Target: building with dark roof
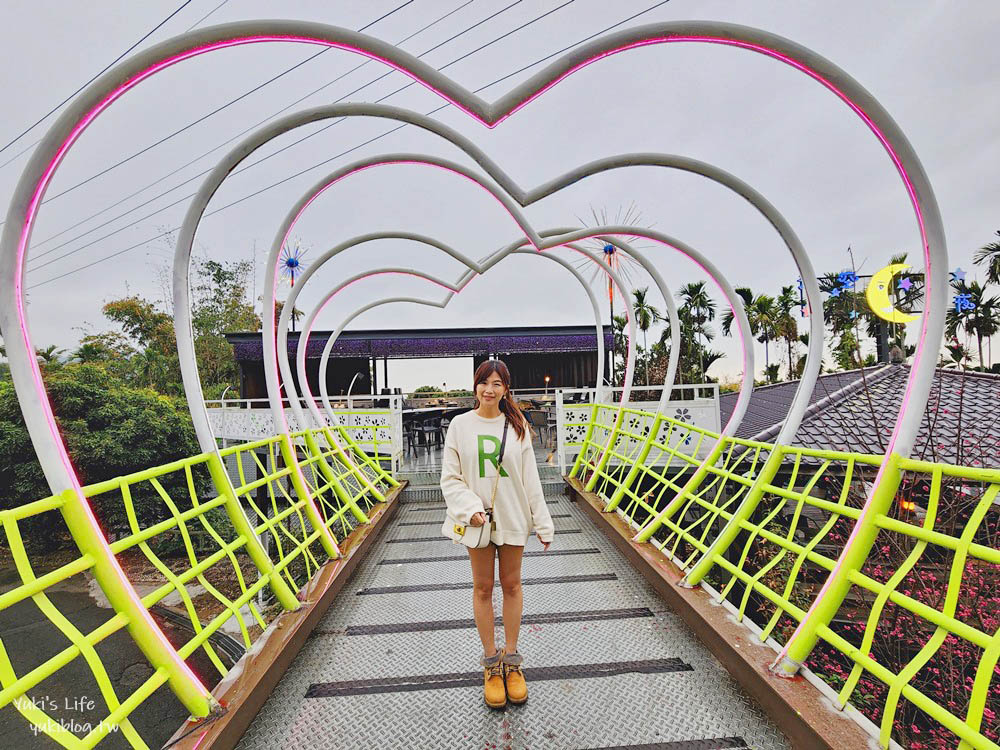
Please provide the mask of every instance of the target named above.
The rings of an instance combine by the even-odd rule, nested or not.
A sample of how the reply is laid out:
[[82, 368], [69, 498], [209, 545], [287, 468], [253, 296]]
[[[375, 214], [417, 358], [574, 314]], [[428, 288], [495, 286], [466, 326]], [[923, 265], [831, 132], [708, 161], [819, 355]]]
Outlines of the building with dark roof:
[[[473, 357], [473, 369], [489, 357], [500, 357], [510, 366], [515, 388], [531, 389], [593, 386], [597, 379], [597, 336], [595, 326], [572, 326], [375, 330], [343, 330], [332, 348], [327, 375], [327, 388], [331, 396], [346, 393], [355, 374], [362, 374], [352, 393], [386, 393], [388, 358]], [[227, 333], [226, 338], [232, 344], [240, 373], [240, 397], [246, 399], [266, 398], [263, 364], [262, 333]], [[315, 331], [308, 337], [306, 370], [312, 392], [318, 394], [318, 373], [321, 354], [330, 336], [331, 331]], [[288, 336], [288, 357], [294, 364], [299, 338], [299, 333], [290, 332]], [[610, 326], [603, 326], [605, 352], [610, 352], [613, 340]], [[379, 359], [383, 364], [382, 377], [378, 372]]]
[[[883, 365], [858, 370], [821, 375], [793, 443], [805, 447], [880, 454], [884, 452], [901, 404], [910, 370], [908, 365]], [[935, 373], [929, 400], [912, 454], [916, 458], [973, 466], [1000, 467], [1000, 375], [940, 368]], [[755, 388], [745, 419], [735, 435], [745, 439], [770, 440], [779, 432], [799, 380]], [[726, 422], [735, 405], [737, 393], [727, 393], [720, 396], [722, 423]]]

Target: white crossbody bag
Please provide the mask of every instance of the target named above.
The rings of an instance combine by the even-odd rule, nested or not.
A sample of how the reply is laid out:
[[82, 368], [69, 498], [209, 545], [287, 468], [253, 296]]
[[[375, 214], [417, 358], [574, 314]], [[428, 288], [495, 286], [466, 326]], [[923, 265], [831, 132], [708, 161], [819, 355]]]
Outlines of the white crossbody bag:
[[505, 419], [501, 444], [497, 465], [497, 473], [493, 486], [490, 501], [490, 507], [485, 509], [486, 523], [480, 526], [475, 526], [460, 523], [448, 513], [443, 529], [446, 535], [454, 541], [459, 542], [470, 548], [485, 548], [490, 544], [491, 534], [496, 525], [493, 515], [493, 508], [505, 451], [509, 422]]

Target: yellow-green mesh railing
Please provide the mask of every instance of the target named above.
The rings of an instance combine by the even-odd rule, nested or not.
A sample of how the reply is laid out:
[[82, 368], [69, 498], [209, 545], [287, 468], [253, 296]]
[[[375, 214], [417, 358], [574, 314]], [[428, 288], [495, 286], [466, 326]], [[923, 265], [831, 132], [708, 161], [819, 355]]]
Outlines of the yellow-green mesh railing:
[[328, 433], [334, 433], [352, 444], [361, 448], [372, 462], [384, 471], [391, 465], [394, 458], [394, 450], [400, 444], [393, 440], [393, 426], [386, 422], [386, 417], [392, 416], [392, 411], [387, 409], [354, 409], [347, 413], [349, 420], [367, 422], [358, 424], [340, 424], [326, 429]]
[[[849, 570], [850, 594], [817, 630], [820, 641], [806, 665], [837, 693], [838, 700], [873, 722], [883, 747], [893, 738], [907, 746], [998, 749], [1000, 737], [1000, 555], [1000, 471], [898, 459], [905, 476], [890, 511], [873, 517], [880, 536], [864, 564]], [[653, 544], [692, 578], [692, 573], [775, 649], [784, 643], [812, 605], [858, 519], [884, 456], [807, 449], [729, 438], [668, 417], [616, 406], [595, 404], [572, 473], [604, 500], [606, 510], [616, 510]]]
[[[306, 500], [293, 490], [293, 468], [282, 461], [282, 435], [220, 450], [223, 461], [231, 467], [232, 488], [212, 478], [213, 454], [203, 454], [83, 488], [83, 493], [106, 527], [119, 530], [109, 541], [110, 551], [173, 648], [205, 685], [216, 684], [284, 608], [298, 606], [292, 593], [300, 591], [328, 557], [306, 511]], [[147, 748], [141, 729], [163, 719], [141, 715], [144, 704], [159, 690], [167, 690], [167, 671], [148, 667], [136, 684], [111, 677], [107, 666], [111, 650], [148, 665], [126, 632], [127, 617], [111, 608], [98, 622], [74, 622], [59, 605], [67, 591], [98, 593], [90, 575], [96, 562], [88, 553], [55, 564], [46, 559], [41, 575], [21, 534], [25, 521], [43, 521], [52, 528], [65, 529], [60, 512], [66, 497], [56, 496], [0, 512], [4, 546], [8, 550], [20, 582], [0, 594], [0, 622], [31, 622], [33, 628], [50, 628], [46, 638], [36, 637], [29, 649], [10, 636], [0, 641], [0, 708], [13, 706], [29, 722], [23, 741], [43, 733], [65, 748], [89, 748], [116, 732], [135, 748]], [[326, 528], [340, 541], [357, 525], [348, 503], [372, 509], [371, 487], [385, 490], [399, 484], [344, 433], [335, 445], [322, 430], [311, 435], [324, 447], [314, 454], [297, 447], [298, 465]], [[227, 509], [227, 500], [234, 495], [245, 517], [235, 525]], [[253, 545], [262, 545], [267, 557], [251, 555]], [[241, 525], [251, 530], [252, 540], [236, 530]], [[293, 443], [300, 444], [306, 433], [294, 433]]]

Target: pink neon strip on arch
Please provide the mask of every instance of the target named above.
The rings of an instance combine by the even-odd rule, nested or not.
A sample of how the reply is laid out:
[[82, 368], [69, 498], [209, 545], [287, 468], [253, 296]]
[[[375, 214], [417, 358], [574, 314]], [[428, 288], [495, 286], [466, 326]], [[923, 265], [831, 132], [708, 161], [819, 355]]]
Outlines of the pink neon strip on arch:
[[[574, 72], [600, 59], [632, 48], [670, 42], [694, 42], [711, 43], [738, 47], [763, 54], [790, 65], [822, 84], [850, 107], [866, 124], [889, 155], [903, 181], [917, 219], [924, 254], [925, 272], [929, 281], [933, 271], [928, 240], [924, 220], [913, 184], [899, 157], [882, 131], [866, 113], [838, 87], [826, 78], [804, 64], [773, 49], [743, 41], [715, 37], [680, 36], [641, 41], [604, 52], [580, 63], [544, 87], [506, 114], [497, 124], [508, 117]], [[828, 590], [830, 583], [842, 568], [846, 553], [853, 545], [859, 532], [859, 524], [855, 523], [843, 551], [803, 619], [778, 656], [778, 662], [787, 656], [788, 647], [813, 615], [817, 604]], [[900, 415], [897, 419], [886, 449], [886, 457], [893, 452], [896, 444], [903, 415], [909, 406], [912, 395], [913, 381], [911, 377], [907, 382], [900, 409]], [[917, 347], [917, 358], [922, 359], [926, 354], [926, 341], [928, 333], [928, 316], [925, 311], [921, 324], [921, 331]], [[861, 510], [861, 518], [865, 517], [870, 511], [874, 493], [870, 493]], [[885, 467], [884, 461], [878, 470], [873, 487], [879, 486], [883, 478]], [[915, 360], [913, 370], [920, 363]]]
[[[59, 148], [37, 184], [26, 211], [25, 220], [20, 236], [15, 264], [15, 302], [22, 339], [27, 353], [33, 350], [25, 318], [22, 283], [24, 263], [29, 237], [43, 196], [55, 172], [68, 151], [84, 131], [106, 108], [140, 82], [177, 63], [213, 50], [253, 43], [276, 41], [303, 42], [350, 50], [380, 61], [422, 83], [421, 79], [404, 69], [385, 59], [349, 45], [332, 43], [305, 37], [281, 36], [260, 36], [219, 42], [184, 52], [153, 65], [134, 76], [106, 96], [78, 122]], [[38, 364], [29, 358], [29, 367], [43, 414], [72, 488], [83, 505], [88, 522], [95, 531], [119, 578], [124, 581], [128, 580], [113, 554], [87, 500], [82, 493], [80, 482], [61, 437], [44, 385]], [[180, 658], [141, 602], [130, 583], [125, 589], [145, 618], [146, 622], [178, 666], [192, 682], [208, 692], [186, 663]], [[463, 111], [479, 119], [476, 115], [460, 104], [428, 84], [423, 84]]]

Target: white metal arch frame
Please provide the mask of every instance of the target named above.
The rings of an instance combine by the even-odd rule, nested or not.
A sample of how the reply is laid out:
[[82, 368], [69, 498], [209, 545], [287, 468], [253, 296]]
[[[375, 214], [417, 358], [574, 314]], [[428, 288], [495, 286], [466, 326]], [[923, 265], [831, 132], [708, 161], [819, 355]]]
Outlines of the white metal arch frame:
[[[427, 117], [411, 111], [377, 105], [336, 105], [305, 111], [276, 122], [252, 135], [231, 153], [243, 159], [252, 150], [289, 128], [328, 117], [365, 115], [400, 120], [432, 132], [455, 145], [476, 161], [504, 192], [492, 191], [520, 226], [526, 226], [523, 217], [513, 208], [508, 196], [521, 207], [532, 204], [588, 176], [610, 170], [633, 166], [646, 166], [670, 168], [697, 174], [726, 187], [749, 202], [779, 233], [800, 272], [808, 302], [819, 314], [810, 318], [810, 337], [803, 374], [776, 442], [788, 442], [794, 434], [806, 409], [821, 366], [824, 337], [821, 296], [813, 267], [801, 242], [788, 222], [766, 198], [744, 181], [713, 165], [697, 160], [670, 154], [642, 153], [606, 157], [581, 166], [532, 190], [522, 189], [477, 146], [459, 133]], [[319, 182], [300, 202], [298, 212], [290, 212], [286, 222], [284, 242], [301, 212], [327, 188], [351, 172], [380, 165], [375, 163], [358, 161]], [[281, 248], [277, 236], [271, 250], [275, 266]], [[415, 155], [393, 155], [398, 162], [420, 158]], [[175, 300], [175, 310], [185, 310], [187, 306]], [[220, 175], [224, 163], [230, 161], [229, 156], [218, 165]], [[529, 231], [529, 242], [535, 242]], [[468, 179], [481, 181], [467, 174]], [[205, 182], [215, 182], [215, 177]]]
[[[300, 335], [296, 351], [296, 365], [305, 400], [315, 419], [320, 417], [315, 396], [304, 377], [308, 341], [317, 317], [336, 295], [348, 285], [360, 280], [386, 274], [401, 273], [422, 278], [448, 290], [447, 294], [441, 301], [423, 300], [422, 304], [445, 309], [455, 294], [462, 291], [469, 281], [479, 275], [473, 272], [465, 274], [455, 283], [417, 271], [399, 268], [380, 268], [353, 277], [338, 284], [327, 293], [308, 315]], [[391, 301], [400, 301], [404, 298], [395, 297], [381, 299], [360, 307], [350, 313], [325, 342], [319, 366], [320, 378], [320, 394], [324, 408], [331, 419], [337, 419], [337, 414], [330, 401], [324, 378], [328, 367], [332, 349], [344, 328], [363, 312]], [[576, 269], [566, 259], [550, 254], [539, 255], [535, 250], [519, 249], [510, 254], [527, 254], [552, 260], [570, 271], [586, 290], [594, 312], [598, 339], [598, 360], [600, 368], [604, 361], [603, 330], [596, 296]], [[635, 320], [630, 317], [628, 353], [628, 360], [634, 363]], [[625, 288], [621, 279], [613, 271], [612, 280], [618, 288]], [[597, 262], [597, 256], [584, 250], [583, 252]], [[599, 385], [602, 372], [599, 368], [597, 381]], [[289, 363], [285, 360], [283, 369], [287, 368]]]
[[[658, 241], [679, 250], [700, 265], [723, 291], [733, 308], [744, 356], [744, 382], [734, 410], [719, 439], [698, 468], [702, 472], [725, 443], [725, 438], [736, 430], [746, 410], [753, 383], [753, 349], [744, 345], [750, 338], [750, 327], [740, 298], [712, 265], [697, 252], [682, 243], [659, 233], [650, 236], [640, 229], [620, 226], [611, 228], [618, 234], [634, 234]], [[477, 273], [473, 262], [461, 256], [469, 268], [455, 285], [408, 268], [390, 268], [362, 273], [345, 280], [329, 291], [309, 315], [299, 337], [297, 355], [299, 380], [311, 412], [316, 404], [305, 374], [305, 358], [309, 336], [317, 316], [331, 299], [341, 290], [359, 280], [381, 273], [402, 273], [422, 277], [449, 290], [442, 303], [424, 302], [430, 305], [445, 307], [455, 293], [461, 290]], [[319, 368], [319, 382], [324, 405], [329, 415], [334, 413], [326, 389], [325, 376], [331, 350], [344, 327], [359, 314], [383, 302], [375, 302], [364, 306], [350, 315], [328, 339], [322, 353]], [[597, 239], [614, 242], [633, 255], [650, 272], [664, 296], [669, 299], [670, 293], [658, 272], [645, 256], [617, 238], [598, 234]], [[523, 238], [490, 255], [486, 269], [511, 253], [527, 252], [520, 247], [528, 241]], [[631, 379], [634, 361], [634, 318], [628, 309], [630, 330], [626, 373], [626, 390]], [[279, 323], [279, 343], [281, 351], [287, 353], [287, 330], [291, 316], [283, 316]], [[275, 353], [280, 368], [283, 363], [286, 392], [291, 387], [286, 356]], [[591, 257], [594, 262], [600, 262], [597, 256], [571, 242], [564, 245]], [[554, 229], [541, 234], [564, 237], [570, 230]], [[625, 413], [619, 410], [613, 429], [618, 429]], [[593, 237], [584, 230], [577, 230], [579, 239]], [[629, 483], [634, 477], [638, 467], [633, 467], [625, 483]], [[448, 247], [445, 251], [454, 258], [462, 255]], [[621, 291], [624, 287], [613, 273], [612, 279]], [[675, 353], [678, 327], [674, 326]], [[606, 449], [599, 458], [597, 463], [603, 463]], [[668, 383], [672, 381], [673, 373], [668, 371]], [[282, 312], [290, 308], [287, 300]], [[320, 421], [320, 415], [313, 410], [314, 416]], [[665, 392], [661, 397], [661, 408], [665, 398]], [[621, 403], [628, 399], [627, 390]], [[319, 261], [310, 268], [319, 268]], [[676, 368], [676, 357], [671, 359]], [[435, 240], [432, 245], [441, 247]]]
[[[671, 22], [646, 25], [599, 37], [571, 51], [490, 104], [409, 54], [371, 37], [337, 27], [298, 21], [255, 21], [210, 27], [167, 40], [121, 62], [88, 86], [52, 125], [27, 164], [13, 194], [0, 246], [0, 287], [14, 292], [0, 296], [0, 330], [4, 330], [11, 375], [39, 461], [53, 493], [67, 493], [63, 513], [78, 539], [99, 539], [91, 548], [101, 560], [100, 586], [124, 588], [135, 594], [123, 573], [114, 567], [113, 556], [84, 495], [46, 395], [25, 315], [23, 291], [24, 268], [32, 230], [42, 201], [57, 168], [84, 130], [111, 104], [147, 78], [176, 63], [221, 48], [271, 41], [311, 43], [354, 51], [402, 71], [491, 128], [566, 77], [596, 60], [636, 47], [666, 43], [707, 43], [732, 46], [762, 54], [799, 69], [832, 92], [862, 119], [883, 146], [901, 175], [915, 213], [924, 250], [925, 308], [915, 357], [886, 456], [906, 456], [911, 451], [931, 386], [938, 350], [943, 337], [948, 290], [946, 244], [940, 212], [930, 182], [913, 148], [887, 111], [854, 79], [829, 60], [794, 42], [758, 29], [716, 22]], [[843, 564], [846, 558], [865, 554], [875, 540], [874, 514], [886, 507], [902, 477], [897, 462], [886, 460], [839, 560], [816, 600], [841, 601], [850, 586]], [[184, 703], [193, 711], [204, 712], [206, 691], [176, 657], [172, 659], [171, 687], [201, 697]], [[815, 602], [788, 645], [815, 643], [815, 633], [799, 636], [815, 612]], [[136, 608], [142, 608], [137, 596], [132, 596]], [[796, 651], [809, 653], [811, 644]]]
[[[295, 388], [288, 358], [288, 331], [291, 317], [290, 313], [299, 295], [313, 275], [329, 261], [345, 251], [371, 241], [390, 239], [407, 240], [437, 248], [468, 266], [471, 261], [462, 254], [449, 246], [430, 237], [408, 232], [377, 232], [352, 238], [328, 250], [313, 261], [290, 292], [284, 303], [278, 325], [278, 341], [277, 346], [279, 370], [287, 393]], [[307, 380], [303, 380], [305, 370], [306, 342], [312, 332], [312, 328], [321, 308], [317, 307], [307, 318], [299, 337], [296, 360], [296, 368], [300, 384], [304, 383], [302, 394], [313, 417], [319, 425], [325, 423], [315, 403], [315, 397], [309, 392]], [[605, 354], [600, 309], [593, 291], [574, 266], [558, 256], [545, 254], [545, 257], [564, 265], [584, 287], [590, 300], [597, 328], [597, 354], [599, 379], [605, 363]], [[330, 420], [337, 420], [337, 413], [330, 404], [324, 381], [320, 381], [321, 396]], [[293, 407], [293, 412], [301, 425], [304, 415]], [[368, 275], [386, 273], [393, 269], [381, 269]], [[460, 288], [465, 275], [456, 282], [456, 287]], [[364, 274], [354, 279], [364, 278]], [[298, 408], [298, 398], [294, 402]], [[450, 292], [446, 300], [452, 296]]]
[[[417, 154], [404, 153], [373, 156], [358, 160], [335, 171], [315, 184], [293, 205], [275, 236], [265, 268], [269, 269], [265, 278], [264, 309], [273, 309], [280, 251], [299, 216], [325, 191], [346, 177], [371, 168], [403, 164], [416, 164], [437, 167], [461, 176], [493, 195], [520, 228], [527, 236], [495, 253], [482, 263], [463, 258], [471, 272], [482, 273], [500, 258], [525, 244], [529, 244], [540, 251], [580, 240], [615, 235], [644, 237], [677, 250], [699, 265], [720, 289], [737, 318], [744, 368], [743, 384], [731, 417], [722, 432], [723, 437], [732, 436], [748, 408], [753, 386], [753, 356], [752, 337], [740, 297], [715, 265], [705, 256], [685, 243], [662, 233], [629, 226], [598, 227], [543, 236], [533, 230], [528, 221], [501, 188], [482, 175], [460, 164], [440, 157]], [[265, 315], [263, 344], [265, 377], [275, 424], [285, 425], [280, 388], [276, 335], [273, 317]], [[663, 279], [644, 255], [632, 248], [631, 252], [659, 283]], [[633, 370], [628, 365], [621, 400], [622, 404], [627, 403], [632, 385]]]
[[[408, 232], [377, 232], [355, 237], [337, 245], [316, 258], [290, 292], [284, 303], [277, 327], [277, 349], [279, 371], [287, 394], [294, 391], [290, 365], [287, 360], [287, 342], [292, 310], [300, 293], [314, 273], [342, 252], [366, 242], [383, 239], [401, 239], [413, 241], [436, 248], [464, 264], [468, 269], [454, 284], [459, 289], [476, 273], [471, 269], [476, 263], [460, 252], [433, 238]], [[619, 238], [599, 237], [601, 241], [609, 242], [636, 256], [653, 277], [665, 301], [671, 330], [672, 346], [663, 386], [673, 384], [677, 365], [679, 342], [679, 321], [671, 293], [655, 266]], [[592, 290], [572, 265], [566, 266], [587, 292], [594, 312], [598, 335], [598, 374], [603, 372], [605, 357], [600, 310]], [[300, 384], [304, 365], [304, 343], [312, 331], [313, 317], [309, 317], [299, 338], [299, 349], [301, 360], [297, 365]], [[320, 381], [320, 390], [330, 418], [336, 418], [325, 392], [325, 381]], [[297, 398], [291, 397], [293, 413], [300, 424], [305, 424]], [[565, 233], [568, 229], [551, 229], [540, 233], [542, 237]], [[565, 261], [558, 256], [548, 255], [551, 259], [565, 266]], [[455, 292], [450, 290], [445, 299], [446, 304]], [[320, 420], [319, 412], [312, 412], [315, 419]], [[599, 259], [588, 254], [592, 261], [599, 263]], [[661, 408], [666, 399], [664, 395], [661, 399]], [[597, 388], [602, 386], [598, 379]]]

